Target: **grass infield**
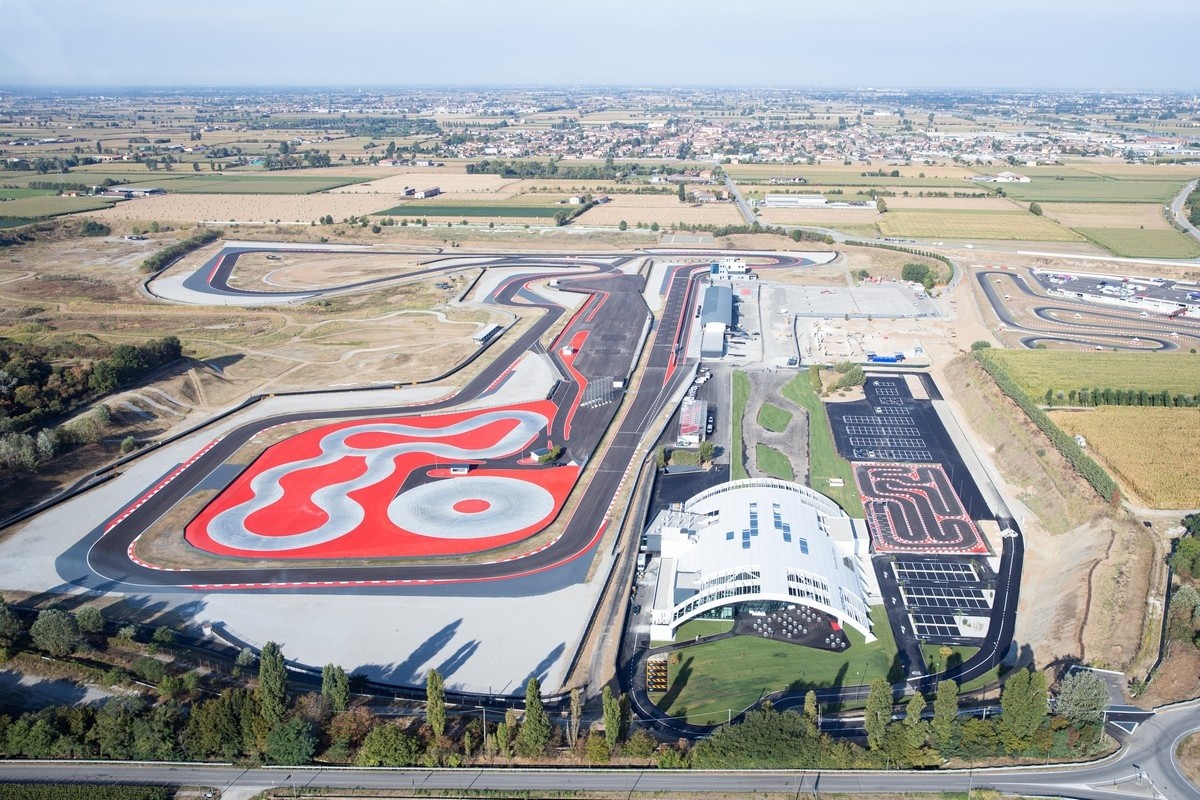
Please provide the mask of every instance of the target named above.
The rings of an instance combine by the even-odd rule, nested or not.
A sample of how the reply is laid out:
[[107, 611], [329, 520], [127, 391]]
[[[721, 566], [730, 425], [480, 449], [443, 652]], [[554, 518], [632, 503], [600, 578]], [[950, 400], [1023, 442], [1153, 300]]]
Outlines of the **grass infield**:
[[790, 461], [786, 455], [773, 447], [761, 443], [756, 445], [756, 463], [760, 471], [782, 480], [795, 481], [795, 475]]
[[[865, 512], [857, 490], [850, 464], [838, 454], [824, 405], [816, 393], [813, 382], [818, 377], [810, 370], [801, 372], [781, 388], [783, 395], [809, 412], [809, 464], [810, 484], [813, 488], [837, 502], [850, 516], [865, 518]], [[841, 479], [843, 486], [836, 487], [830, 485], [830, 479]]]
[[757, 419], [759, 425], [767, 430], [774, 432], [783, 432], [790, 423], [793, 416], [791, 412], [769, 403], [764, 403], [759, 411]]

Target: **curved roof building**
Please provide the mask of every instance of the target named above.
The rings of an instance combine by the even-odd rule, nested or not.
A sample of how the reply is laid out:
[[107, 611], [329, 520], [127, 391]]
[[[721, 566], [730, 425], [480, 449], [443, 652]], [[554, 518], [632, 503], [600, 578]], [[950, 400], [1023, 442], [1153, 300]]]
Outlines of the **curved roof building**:
[[699, 616], [713, 616], [726, 606], [761, 610], [784, 605], [806, 605], [829, 615], [873, 641], [868, 598], [879, 595], [869, 560], [869, 536], [864, 522], [848, 517], [834, 501], [805, 486], [775, 479], [749, 479], [730, 482], [707, 490], [659, 514], [647, 531], [647, 548], [660, 554], [659, 574], [651, 618], [653, 640], [672, 640], [679, 625]]

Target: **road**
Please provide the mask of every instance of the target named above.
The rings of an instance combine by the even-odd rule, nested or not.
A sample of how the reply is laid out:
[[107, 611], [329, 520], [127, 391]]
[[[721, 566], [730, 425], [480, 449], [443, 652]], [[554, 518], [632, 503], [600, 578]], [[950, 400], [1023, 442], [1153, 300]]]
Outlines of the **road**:
[[753, 211], [746, 202], [740, 192], [735, 182], [734, 182], [727, 173], [724, 177], [725, 185], [736, 205], [740, 213], [747, 225], [752, 225], [756, 223], [757, 219]]
[[1176, 223], [1195, 239], [1200, 242], [1200, 230], [1191, 224], [1187, 216], [1184, 212], [1184, 203], [1188, 195], [1197, 188], [1200, 180], [1193, 180], [1183, 188], [1177, 196], [1173, 199], [1170, 207], [1172, 216]]
[[[525, 790], [558, 791], [599, 791], [632, 793], [723, 793], [784, 792], [816, 796], [821, 792], [871, 795], [879, 793], [957, 791], [986, 788], [1026, 795], [1102, 800], [1136, 797], [1155, 797], [1167, 800], [1200, 800], [1200, 792], [1184, 779], [1173, 756], [1181, 740], [1188, 732], [1200, 730], [1200, 700], [1163, 710], [1133, 733], [1120, 752], [1100, 762], [1075, 766], [1033, 767], [945, 771], [738, 771], [728, 772], [607, 769], [407, 769], [381, 770], [301, 768], [245, 769], [222, 766], [49, 762], [0, 762], [0, 781], [50, 781], [100, 784], [137, 783], [207, 786], [223, 789], [226, 798], [244, 798], [270, 788], [338, 789], [345, 788], [435, 791], [456, 790], [515, 792]], [[1138, 785], [1139, 770], [1144, 777]]]

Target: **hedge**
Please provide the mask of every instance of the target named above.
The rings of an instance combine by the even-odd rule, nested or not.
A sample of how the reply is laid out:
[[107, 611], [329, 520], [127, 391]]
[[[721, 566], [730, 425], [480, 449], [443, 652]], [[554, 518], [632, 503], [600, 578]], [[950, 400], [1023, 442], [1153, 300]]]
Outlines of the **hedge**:
[[185, 255], [218, 239], [223, 235], [223, 231], [219, 229], [208, 229], [198, 233], [187, 239], [160, 250], [142, 261], [141, 270], [146, 273], [154, 273], [160, 271]]

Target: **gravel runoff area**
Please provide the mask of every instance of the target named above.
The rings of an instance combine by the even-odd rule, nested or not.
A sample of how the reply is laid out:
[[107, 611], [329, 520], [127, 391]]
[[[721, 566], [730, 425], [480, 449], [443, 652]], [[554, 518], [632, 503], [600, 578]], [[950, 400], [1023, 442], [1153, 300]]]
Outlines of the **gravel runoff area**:
[[[522, 596], [500, 596], [518, 591], [495, 582], [472, 586], [393, 588], [384, 593], [261, 592], [251, 595], [231, 591], [200, 594], [161, 591], [148, 587], [129, 601], [183, 614], [196, 622], [221, 621], [230, 633], [259, 648], [270, 639], [281, 643], [289, 659], [317, 666], [332, 662], [381, 680], [408, 681], [430, 667], [441, 669], [450, 687], [471, 690], [516, 693], [530, 675], [537, 675], [551, 692], [561, 684], [599, 586], [599, 580], [539, 594], [536, 581], [521, 582]], [[331, 409], [345, 406], [345, 396], [275, 397], [135, 462], [118, 478], [39, 516], [0, 539], [0, 584], [11, 590], [71, 594], [80, 591], [56, 570], [56, 560], [72, 545], [227, 430], [250, 419], [301, 410]], [[426, 401], [443, 394], [445, 387], [355, 393], [354, 402], [365, 409]], [[370, 622], [347, 625], [347, 620]]]

